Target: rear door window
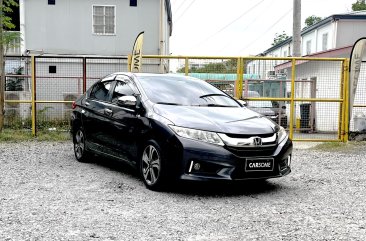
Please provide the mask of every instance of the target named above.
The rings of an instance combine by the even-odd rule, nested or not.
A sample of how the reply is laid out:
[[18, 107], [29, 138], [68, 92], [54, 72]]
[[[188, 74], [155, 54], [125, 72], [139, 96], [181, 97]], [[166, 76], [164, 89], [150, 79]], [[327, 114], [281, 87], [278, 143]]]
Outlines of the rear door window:
[[108, 101], [109, 99], [109, 91], [112, 85], [112, 81], [108, 81], [104, 82], [100, 82], [95, 85], [90, 95], [90, 99], [91, 98], [103, 101]]

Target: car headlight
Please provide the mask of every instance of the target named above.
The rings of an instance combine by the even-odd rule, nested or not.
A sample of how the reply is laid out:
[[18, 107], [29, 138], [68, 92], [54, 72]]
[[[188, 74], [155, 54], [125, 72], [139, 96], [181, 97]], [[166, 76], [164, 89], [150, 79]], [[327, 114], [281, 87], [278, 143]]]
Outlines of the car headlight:
[[280, 143], [287, 138], [287, 133], [285, 129], [281, 126], [280, 127], [280, 128], [278, 132], [278, 143]]
[[175, 126], [169, 125], [170, 128], [179, 136], [195, 140], [202, 141], [208, 143], [224, 146], [224, 144], [220, 137], [219, 137], [217, 133], [213, 132], [206, 131], [193, 129]]

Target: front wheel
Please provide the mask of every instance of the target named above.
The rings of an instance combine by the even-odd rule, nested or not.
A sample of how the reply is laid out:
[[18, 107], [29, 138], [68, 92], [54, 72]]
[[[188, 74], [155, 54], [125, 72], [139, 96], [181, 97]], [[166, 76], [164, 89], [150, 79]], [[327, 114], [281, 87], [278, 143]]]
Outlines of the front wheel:
[[86, 149], [85, 138], [85, 134], [82, 128], [78, 128], [74, 134], [73, 140], [74, 144], [74, 152], [76, 159], [80, 162], [88, 162], [89, 157], [90, 157], [89, 153]]
[[140, 172], [144, 183], [147, 188], [151, 190], [159, 190], [163, 187], [164, 181], [164, 172], [165, 172], [163, 163], [162, 154], [160, 147], [157, 142], [153, 141], [149, 141], [144, 147], [141, 157], [140, 166]]

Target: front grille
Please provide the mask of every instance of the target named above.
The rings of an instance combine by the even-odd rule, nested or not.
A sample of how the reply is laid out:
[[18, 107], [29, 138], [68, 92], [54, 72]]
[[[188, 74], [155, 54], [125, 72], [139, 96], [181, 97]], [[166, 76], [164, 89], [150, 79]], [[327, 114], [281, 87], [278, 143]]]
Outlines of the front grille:
[[276, 149], [276, 146], [270, 146], [252, 147], [250, 148], [246, 147], [234, 147], [226, 146], [225, 148], [236, 156], [239, 157], [243, 158], [241, 157], [267, 156], [272, 156], [272, 155]]
[[224, 134], [231, 138], [249, 138], [255, 136], [261, 137], [262, 138], [266, 138], [271, 137], [275, 134], [273, 133], [270, 133], [266, 134], [254, 134], [256, 135], [250, 134]]

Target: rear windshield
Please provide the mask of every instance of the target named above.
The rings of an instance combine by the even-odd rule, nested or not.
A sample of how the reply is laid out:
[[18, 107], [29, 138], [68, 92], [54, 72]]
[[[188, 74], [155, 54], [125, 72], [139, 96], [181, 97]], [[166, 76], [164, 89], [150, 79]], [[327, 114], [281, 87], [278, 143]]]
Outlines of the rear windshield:
[[153, 102], [159, 104], [181, 105], [198, 106], [210, 106], [233, 107], [239, 107], [240, 105], [234, 100], [220, 90], [202, 80], [184, 76], [166, 75], [160, 76], [139, 76], [139, 79], [142, 86], [149, 99]]

